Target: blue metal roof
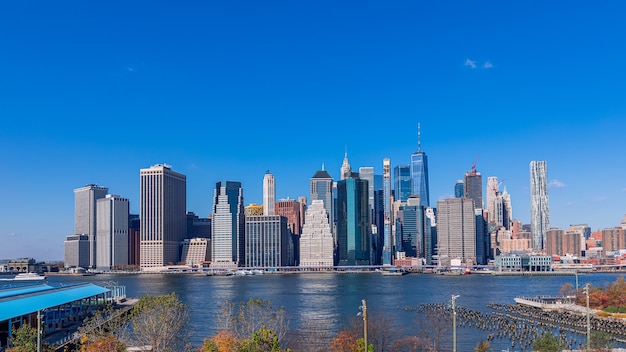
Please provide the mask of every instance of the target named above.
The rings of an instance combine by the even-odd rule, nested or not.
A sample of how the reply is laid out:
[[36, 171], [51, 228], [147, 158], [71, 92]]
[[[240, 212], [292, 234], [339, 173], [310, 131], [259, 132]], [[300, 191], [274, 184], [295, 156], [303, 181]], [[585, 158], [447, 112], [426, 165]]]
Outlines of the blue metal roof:
[[64, 304], [105, 293], [111, 290], [90, 283], [67, 286], [55, 287], [47, 285], [34, 286], [28, 287], [4, 290], [0, 290], [0, 321], [4, 321], [11, 318], [37, 312], [37, 311], [58, 306]]

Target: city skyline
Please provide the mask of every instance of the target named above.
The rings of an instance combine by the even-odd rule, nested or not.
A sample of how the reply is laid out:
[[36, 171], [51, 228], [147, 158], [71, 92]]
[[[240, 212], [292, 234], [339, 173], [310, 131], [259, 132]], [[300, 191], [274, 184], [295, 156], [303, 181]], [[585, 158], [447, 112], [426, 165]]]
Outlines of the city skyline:
[[419, 122], [421, 148], [428, 156], [430, 205], [454, 195], [454, 185], [474, 163], [484, 179], [496, 175], [511, 196], [514, 218], [530, 224], [530, 182], [527, 168], [531, 160], [544, 160], [549, 164], [550, 226], [562, 228], [585, 222], [594, 230], [617, 226], [626, 212], [626, 183], [620, 143], [626, 124], [626, 50], [621, 44], [626, 33], [620, 17], [626, 5], [620, 1], [569, 3], [564, 1], [511, 3], [487, 2], [479, 5], [460, 2], [450, 4], [352, 2], [299, 4], [283, 1], [261, 4], [246, 1], [235, 4], [72, 3], [67, 5], [8, 3], [0, 5], [0, 44], [5, 54], [0, 57], [0, 113], [4, 117], [0, 135], [0, 154], [4, 167], [2, 193], [6, 200], [0, 210], [0, 258], [33, 257], [43, 260], [63, 260], [63, 240], [74, 232], [74, 189], [90, 184], [108, 188], [110, 193], [128, 199], [131, 213], [139, 214], [140, 193], [139, 170], [163, 162], [187, 177], [187, 210], [204, 217], [211, 213], [214, 185], [221, 180], [241, 181], [245, 204], [262, 204], [263, 177], [267, 169], [275, 176], [276, 199], [309, 196], [310, 178], [323, 167], [336, 182], [347, 149], [352, 170], [374, 166], [375, 175], [382, 175], [383, 158], [390, 158], [391, 168], [410, 164], [410, 157], [417, 147]]

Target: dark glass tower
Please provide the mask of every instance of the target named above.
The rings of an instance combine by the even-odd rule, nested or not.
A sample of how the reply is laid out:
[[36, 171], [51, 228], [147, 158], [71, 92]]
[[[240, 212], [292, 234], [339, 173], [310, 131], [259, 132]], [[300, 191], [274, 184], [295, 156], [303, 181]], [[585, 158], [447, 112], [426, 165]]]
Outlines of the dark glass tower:
[[412, 187], [411, 194], [420, 196], [420, 205], [424, 207], [429, 207], [429, 193], [428, 170], [428, 160], [425, 152], [421, 151], [420, 138], [420, 129], [418, 123], [418, 150], [411, 155], [410, 169], [411, 177], [411, 183]]
[[359, 179], [358, 173], [347, 174], [345, 179], [337, 182], [337, 234], [339, 258], [339, 265], [370, 265], [371, 261], [371, 244], [368, 197], [368, 181]]
[[394, 199], [406, 202], [410, 195], [412, 191], [411, 186], [411, 170], [409, 165], [402, 165], [394, 167]]

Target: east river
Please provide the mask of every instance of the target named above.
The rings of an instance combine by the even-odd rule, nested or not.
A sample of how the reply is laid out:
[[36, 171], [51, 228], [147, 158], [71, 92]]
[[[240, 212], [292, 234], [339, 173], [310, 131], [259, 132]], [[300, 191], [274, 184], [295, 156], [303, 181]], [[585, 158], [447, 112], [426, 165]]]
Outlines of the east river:
[[[216, 321], [222, 304], [227, 300], [239, 302], [254, 298], [270, 299], [274, 307], [284, 307], [290, 319], [290, 330], [303, 329], [312, 322], [320, 322], [333, 337], [342, 329], [344, 323], [356, 316], [363, 299], [367, 301], [368, 313], [381, 312], [392, 319], [403, 336], [416, 335], [416, 313], [406, 311], [405, 306], [416, 307], [423, 304], [436, 303], [450, 304], [452, 295], [460, 296], [456, 299], [456, 306], [488, 312], [487, 303], [514, 304], [514, 297], [556, 296], [564, 283], [576, 286], [576, 276], [496, 276], [481, 274], [458, 276], [448, 276], [431, 274], [412, 274], [401, 276], [384, 276], [379, 273], [318, 273], [274, 274], [243, 276], [201, 276], [189, 274], [104, 274], [83, 277], [69, 276], [49, 276], [50, 283], [90, 282], [103, 286], [111, 282], [125, 286], [128, 298], [137, 298], [144, 295], [158, 295], [176, 292], [180, 299], [190, 307], [193, 346], [200, 346], [204, 338], [212, 336], [217, 332]], [[479, 341], [486, 340], [490, 332], [459, 325], [457, 329], [457, 351], [472, 351]], [[597, 287], [604, 287], [617, 279], [622, 273], [578, 274], [579, 288], [588, 283]], [[491, 341], [491, 348], [495, 351], [511, 349], [510, 340], [496, 338]], [[451, 345], [451, 337], [444, 342]]]

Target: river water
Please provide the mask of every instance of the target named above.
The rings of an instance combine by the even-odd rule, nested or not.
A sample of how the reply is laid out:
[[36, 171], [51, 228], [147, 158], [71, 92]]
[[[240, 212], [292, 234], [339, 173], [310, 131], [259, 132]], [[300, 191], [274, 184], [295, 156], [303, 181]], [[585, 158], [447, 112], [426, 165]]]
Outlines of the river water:
[[[379, 273], [302, 273], [298, 274], [271, 274], [247, 276], [200, 276], [188, 274], [103, 274], [87, 277], [65, 276], [49, 276], [49, 283], [91, 282], [100, 286], [112, 282], [125, 286], [128, 298], [176, 292], [182, 301], [190, 307], [191, 324], [193, 328], [191, 343], [195, 346], [200, 346], [204, 338], [212, 336], [217, 332], [217, 316], [225, 299], [235, 302], [246, 301], [251, 298], [271, 300], [274, 307], [284, 307], [290, 319], [290, 328], [296, 330], [304, 326], [306, 322], [321, 322], [333, 336], [342, 329], [344, 323], [356, 316], [363, 299], [367, 301], [368, 313], [381, 312], [390, 317], [404, 335], [415, 335], [416, 313], [404, 311], [407, 306], [415, 307], [429, 303], [450, 303], [452, 295], [460, 295], [456, 300], [457, 306], [488, 312], [487, 303], [513, 304], [515, 297], [556, 296], [564, 283], [576, 284], [576, 278], [571, 276], [497, 276], [478, 274], [459, 276], [447, 276], [431, 274], [412, 274], [401, 276], [383, 276]], [[474, 328], [458, 327], [457, 332], [457, 351], [472, 351], [479, 341], [486, 340], [489, 333]], [[615, 273], [578, 274], [579, 288], [588, 283], [594, 286], [604, 287], [625, 274]], [[510, 341], [495, 339], [490, 344], [494, 351], [511, 349]]]

